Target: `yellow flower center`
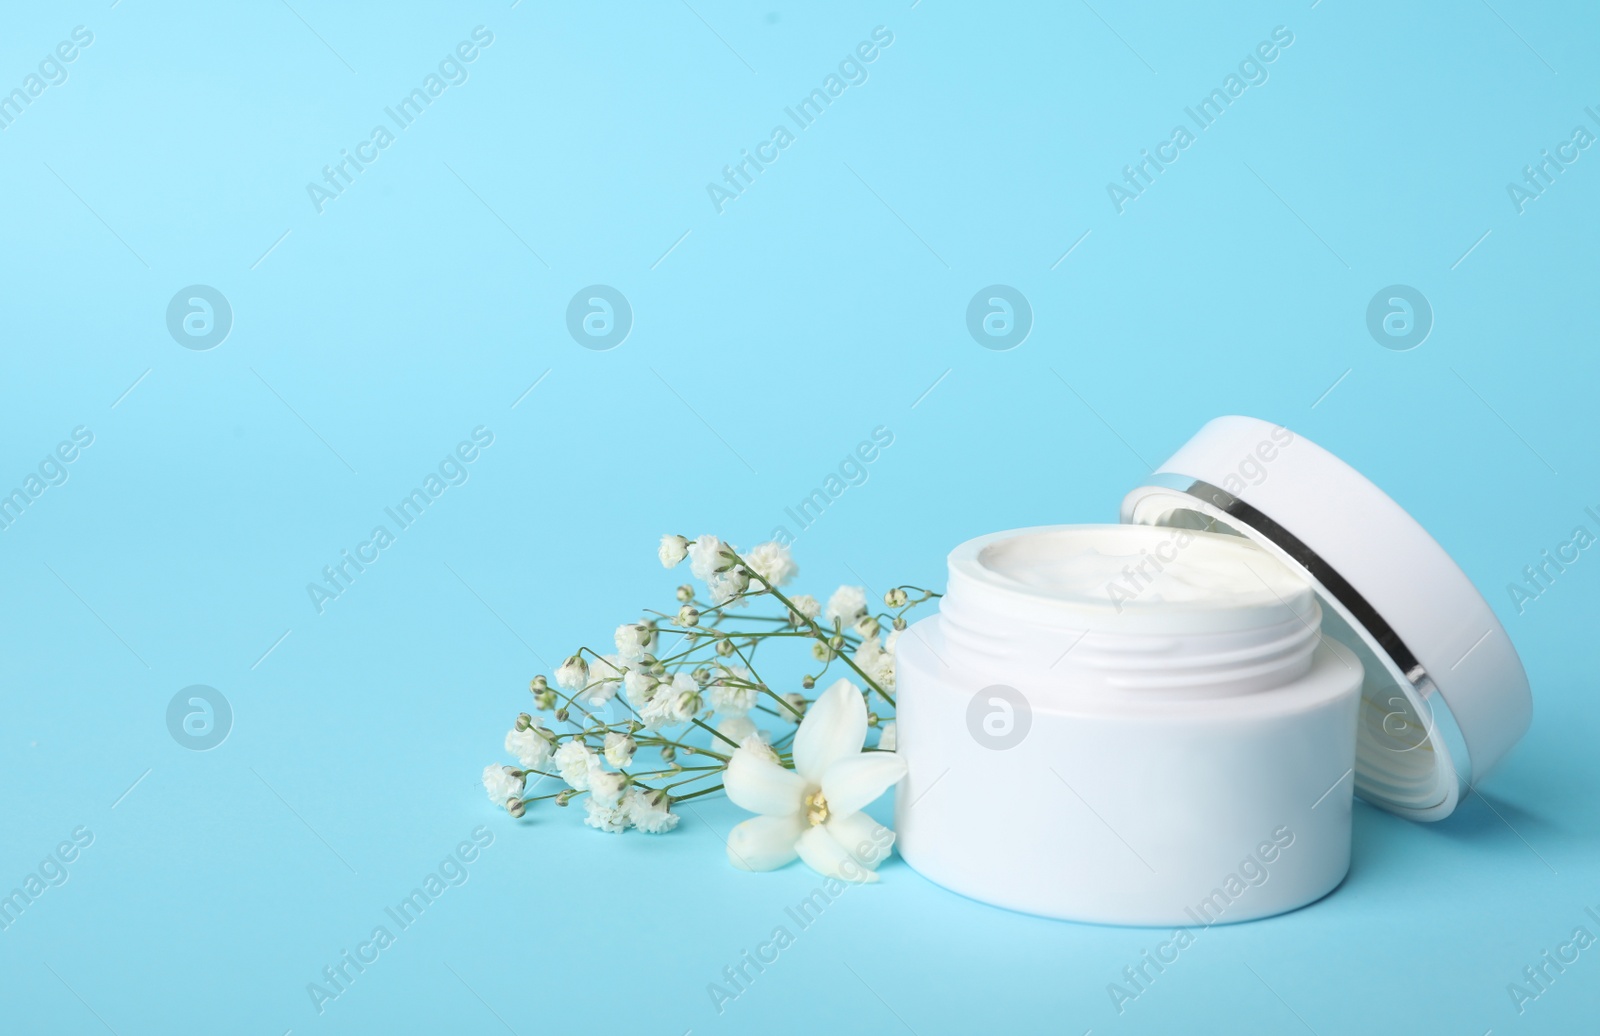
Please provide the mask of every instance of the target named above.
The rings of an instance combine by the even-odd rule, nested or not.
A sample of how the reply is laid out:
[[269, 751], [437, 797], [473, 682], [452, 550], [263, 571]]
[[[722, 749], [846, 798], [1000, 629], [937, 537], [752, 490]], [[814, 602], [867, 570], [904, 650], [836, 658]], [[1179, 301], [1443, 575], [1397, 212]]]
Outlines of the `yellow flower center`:
[[825, 823], [829, 817], [829, 808], [826, 800], [821, 791], [819, 790], [804, 798], [806, 817], [810, 825], [814, 827]]

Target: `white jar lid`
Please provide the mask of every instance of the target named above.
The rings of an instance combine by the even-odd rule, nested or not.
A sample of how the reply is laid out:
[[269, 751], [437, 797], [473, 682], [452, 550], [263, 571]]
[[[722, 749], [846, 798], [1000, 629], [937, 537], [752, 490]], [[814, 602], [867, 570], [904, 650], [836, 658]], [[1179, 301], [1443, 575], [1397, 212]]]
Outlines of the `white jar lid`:
[[1211, 421], [1122, 501], [1123, 522], [1208, 528], [1247, 536], [1310, 580], [1324, 608], [1323, 633], [1353, 650], [1367, 667], [1353, 775], [1356, 793], [1376, 805], [1419, 821], [1448, 817], [1462, 797], [1524, 734], [1531, 720], [1531, 695], [1526, 673], [1502, 625], [1470, 580], [1421, 525], [1369, 480], [1329, 452], [1282, 427], [1253, 418], [1230, 416]]

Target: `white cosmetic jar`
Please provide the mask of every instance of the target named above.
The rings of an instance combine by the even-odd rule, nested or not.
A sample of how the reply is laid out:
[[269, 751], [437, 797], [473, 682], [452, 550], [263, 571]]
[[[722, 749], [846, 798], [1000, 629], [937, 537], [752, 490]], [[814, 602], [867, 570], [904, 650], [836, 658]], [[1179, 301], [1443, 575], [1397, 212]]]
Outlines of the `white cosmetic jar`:
[[[938, 615], [910, 627], [897, 641], [898, 743], [909, 772], [896, 797], [899, 849], [909, 864], [940, 885], [985, 902], [1046, 916], [1118, 924], [1187, 925], [1251, 919], [1288, 910], [1326, 894], [1345, 876], [1350, 856], [1351, 805], [1348, 774], [1354, 758], [1362, 666], [1352, 652], [1320, 636], [1321, 609], [1310, 586], [1245, 539], [1213, 532], [1131, 525], [1078, 525], [1001, 532], [969, 541], [950, 554], [948, 589]], [[1219, 885], [1236, 889], [1224, 901], [1212, 898]]]
[[1102, 923], [1187, 926], [1248, 920], [1294, 909], [1332, 891], [1349, 867], [1352, 795], [1412, 820], [1441, 821], [1525, 733], [1532, 715], [1527, 675], [1494, 612], [1454, 561], [1402, 507], [1338, 457], [1281, 426], [1244, 416], [1213, 419], [1123, 500], [1121, 526], [1055, 526], [982, 536], [953, 550], [939, 614], [906, 629], [896, 642], [897, 746], [909, 769], [896, 797], [897, 843], [908, 864], [938, 884], [985, 902], [1046, 916]]

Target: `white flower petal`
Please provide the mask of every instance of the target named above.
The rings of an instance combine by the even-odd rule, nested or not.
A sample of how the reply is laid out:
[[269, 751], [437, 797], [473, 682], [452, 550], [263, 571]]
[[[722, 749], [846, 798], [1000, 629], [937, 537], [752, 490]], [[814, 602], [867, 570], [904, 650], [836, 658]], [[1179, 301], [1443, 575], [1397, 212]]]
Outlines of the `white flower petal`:
[[878, 798], [906, 774], [906, 762], [895, 753], [873, 752], [863, 753], [837, 761], [824, 772], [820, 784], [831, 815], [845, 815], [857, 812]]
[[798, 772], [811, 784], [820, 784], [823, 773], [837, 760], [860, 753], [864, 745], [867, 728], [867, 710], [860, 690], [847, 679], [840, 679], [818, 697], [806, 711], [793, 741], [793, 758]]
[[727, 850], [729, 861], [738, 869], [750, 871], [765, 871], [775, 869], [792, 861], [797, 855], [796, 844], [806, 827], [804, 819], [798, 815], [786, 816], [758, 816], [737, 824], [728, 837]]
[[754, 813], [773, 816], [786, 816], [798, 813], [802, 806], [806, 785], [800, 775], [781, 766], [778, 762], [762, 753], [741, 747], [734, 751], [724, 776], [724, 785], [727, 796], [734, 804]]
[[874, 882], [880, 879], [874, 872], [858, 863], [840, 842], [829, 831], [825, 825], [808, 828], [800, 838], [796, 846], [799, 856], [812, 869], [825, 876], [853, 882]]
[[889, 857], [896, 836], [892, 830], [879, 823], [865, 812], [857, 812], [842, 816], [832, 816], [825, 825], [830, 833], [857, 861], [870, 870], [875, 870], [883, 860]]

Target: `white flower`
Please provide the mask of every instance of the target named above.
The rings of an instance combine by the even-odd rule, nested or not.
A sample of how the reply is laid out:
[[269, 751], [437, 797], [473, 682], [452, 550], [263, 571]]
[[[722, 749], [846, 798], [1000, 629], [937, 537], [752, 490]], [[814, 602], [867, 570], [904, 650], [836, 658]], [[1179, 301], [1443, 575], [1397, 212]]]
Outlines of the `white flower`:
[[798, 594], [790, 597], [790, 601], [796, 611], [806, 618], [815, 619], [821, 614], [822, 606], [814, 596], [807, 594]]
[[648, 654], [654, 652], [657, 642], [657, 630], [644, 622], [619, 626], [615, 631], [614, 638], [619, 660], [624, 663], [638, 663]]
[[767, 542], [757, 545], [744, 555], [748, 568], [772, 586], [781, 586], [786, 584], [798, 574], [798, 567], [792, 558], [788, 547], [774, 542]]
[[723, 605], [746, 591], [750, 583], [749, 573], [741, 566], [736, 566], [725, 572], [714, 572], [707, 581], [708, 592], [714, 605]]
[[619, 773], [606, 772], [597, 768], [589, 772], [589, 779], [591, 800], [605, 807], [614, 807], [620, 803], [625, 786], [625, 777]]
[[598, 768], [598, 760], [594, 752], [580, 740], [572, 739], [563, 744], [554, 752], [554, 759], [561, 777], [573, 789], [581, 791], [588, 790], [590, 783], [590, 771]]
[[580, 655], [572, 655], [555, 671], [555, 678], [558, 685], [568, 691], [575, 692], [582, 689], [588, 683], [588, 666]]
[[668, 811], [668, 799], [664, 792], [641, 792], [638, 788], [630, 787], [622, 803], [622, 809], [636, 829], [648, 834], [666, 833], [676, 827], [679, 820], [678, 815]]
[[641, 711], [640, 717], [648, 729], [657, 730], [687, 722], [699, 712], [702, 703], [698, 684], [691, 674], [680, 671], [675, 674], [671, 683], [662, 685]]
[[658, 556], [664, 568], [670, 568], [674, 567], [683, 561], [688, 552], [689, 541], [681, 535], [668, 534], [662, 536], [658, 550]]
[[620, 769], [629, 765], [637, 745], [635, 739], [626, 734], [614, 731], [605, 734], [603, 750], [606, 761], [615, 767]]
[[725, 671], [719, 672], [708, 689], [708, 702], [715, 711], [724, 715], [744, 715], [757, 703], [760, 691], [753, 686], [744, 686], [752, 683], [749, 671], [743, 667], [730, 667]]
[[659, 681], [654, 676], [635, 670], [631, 670], [624, 676], [624, 685], [628, 701], [637, 709], [643, 709], [650, 699]]
[[749, 573], [741, 566], [734, 563], [726, 551], [734, 549], [726, 546], [716, 536], [702, 535], [688, 549], [692, 574], [706, 583], [713, 604], [723, 605], [745, 591], [749, 583]]
[[866, 637], [851, 657], [863, 673], [886, 691], [894, 689], [895, 675], [893, 655], [880, 643], [876, 636]]
[[897, 742], [897, 724], [895, 720], [888, 720], [882, 724], [877, 747], [881, 750], [895, 751]]
[[823, 614], [826, 625], [847, 629], [855, 625], [857, 621], [867, 614], [866, 599], [864, 589], [858, 586], [840, 586], [830, 598]]
[[718, 537], [710, 535], [702, 535], [686, 548], [690, 560], [692, 576], [708, 583], [717, 570], [728, 563], [728, 559], [722, 555], [723, 543]]
[[585, 824], [607, 833], [621, 833], [626, 830], [630, 822], [624, 807], [619, 803], [607, 806], [589, 797], [585, 802], [586, 813]]
[[727, 751], [729, 741], [736, 745], [741, 745], [753, 737], [759, 740], [764, 740], [764, 732], [758, 729], [754, 721], [744, 714], [727, 715], [717, 723], [716, 731], [723, 737], [713, 739], [710, 747], [719, 753]]
[[524, 768], [541, 769], [549, 760], [553, 751], [551, 742], [548, 738], [548, 732], [536, 718], [528, 729], [519, 731], [514, 729], [507, 733], [504, 744], [505, 749], [516, 757]]
[[861, 811], [905, 775], [905, 762], [894, 753], [862, 753], [867, 731], [867, 709], [859, 689], [843, 678], [818, 697], [795, 732], [793, 744], [794, 771], [783, 768], [767, 751], [744, 746], [734, 752], [723, 779], [729, 799], [742, 808], [761, 815], [739, 823], [728, 836], [728, 856], [735, 867], [747, 870], [771, 870], [799, 857], [819, 873], [845, 881], [876, 881], [875, 868], [888, 853], [894, 834]]
[[483, 770], [482, 780], [489, 799], [498, 806], [504, 808], [509, 800], [521, 796], [524, 789], [524, 778], [514, 775], [514, 768], [501, 764], [491, 764]]
[[623, 661], [618, 655], [598, 656], [589, 672], [590, 683], [579, 697], [589, 705], [596, 707], [601, 706], [614, 697], [626, 674]]

